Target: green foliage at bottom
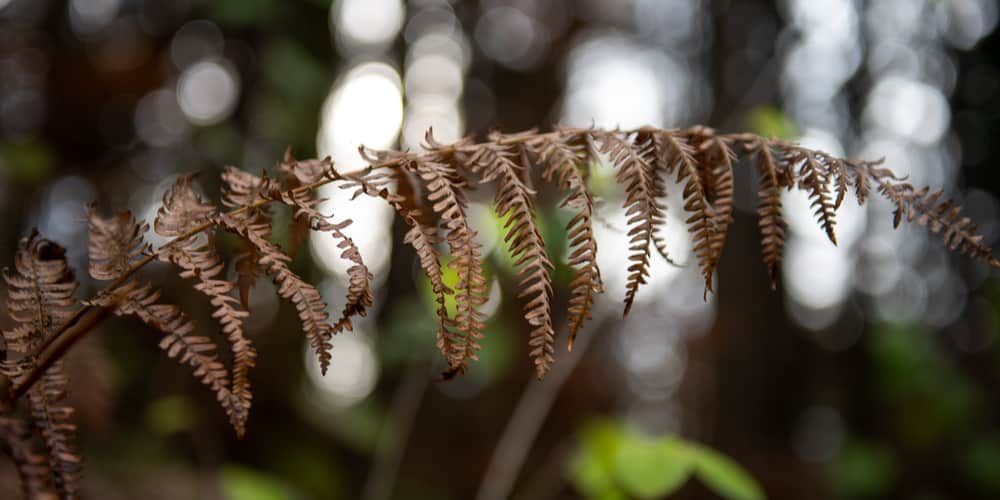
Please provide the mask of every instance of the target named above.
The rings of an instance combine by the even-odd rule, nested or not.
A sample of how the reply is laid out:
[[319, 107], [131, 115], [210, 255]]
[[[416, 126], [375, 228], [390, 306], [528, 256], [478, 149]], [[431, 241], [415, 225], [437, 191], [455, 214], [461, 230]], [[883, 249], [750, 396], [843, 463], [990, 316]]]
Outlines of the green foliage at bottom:
[[580, 444], [569, 464], [567, 475], [573, 486], [587, 498], [604, 500], [634, 498], [649, 499], [663, 498], [675, 492], [693, 477], [717, 494], [729, 500], [761, 500], [766, 497], [757, 482], [736, 462], [715, 450], [699, 444], [686, 441], [674, 436], [647, 436], [624, 423], [608, 420], [598, 420], [585, 425], [579, 434]]

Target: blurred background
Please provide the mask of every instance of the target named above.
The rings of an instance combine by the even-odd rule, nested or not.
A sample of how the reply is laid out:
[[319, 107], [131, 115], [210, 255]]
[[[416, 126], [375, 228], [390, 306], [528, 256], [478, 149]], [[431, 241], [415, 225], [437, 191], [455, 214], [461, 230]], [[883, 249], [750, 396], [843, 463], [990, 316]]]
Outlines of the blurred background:
[[[252, 290], [249, 329], [261, 355], [252, 376], [255, 396], [246, 439], [237, 440], [209, 391], [156, 349], [157, 335], [133, 321], [110, 320], [69, 355], [70, 400], [78, 410], [87, 497], [104, 499], [517, 498], [655, 498], [667, 492], [655, 460], [631, 461], [675, 437], [710, 446], [744, 467], [771, 499], [971, 499], [1000, 497], [1000, 280], [986, 266], [952, 254], [920, 227], [891, 228], [891, 207], [877, 199], [860, 208], [850, 200], [840, 209], [836, 248], [813, 222], [805, 197], [787, 194], [789, 236], [779, 290], [771, 293], [760, 257], [752, 169], [741, 163], [736, 176], [736, 214], [717, 279], [716, 293], [705, 300], [683, 221], [671, 218], [667, 244], [679, 267], [658, 261], [628, 320], [621, 322], [626, 250], [619, 194], [607, 168], [595, 171], [594, 189], [602, 198], [598, 254], [607, 290], [571, 356], [560, 324], [555, 371], [542, 383], [534, 380], [509, 257], [497, 242], [500, 227], [487, 190], [476, 191], [472, 207], [491, 278], [488, 330], [480, 360], [465, 377], [442, 383], [430, 291], [389, 209], [376, 200], [347, 201], [343, 192], [329, 188], [325, 210], [360, 222], [349, 228], [378, 282], [374, 312], [355, 331], [335, 338], [331, 372], [321, 378], [290, 306], [277, 301], [272, 284], [262, 281]], [[331, 155], [342, 169], [362, 165], [356, 147], [417, 149], [428, 126], [439, 140], [557, 125], [611, 127], [708, 125], [726, 132], [747, 131], [793, 139], [838, 155], [877, 159], [917, 184], [940, 185], [962, 202], [992, 246], [1000, 233], [997, 185], [990, 173], [1000, 154], [1000, 40], [996, 0], [486, 0], [465, 2], [441, 0], [0, 0], [0, 263], [11, 264], [17, 240], [34, 227], [66, 247], [85, 294], [96, 290], [86, 274], [84, 203], [96, 199], [104, 211], [128, 208], [149, 220], [175, 176], [197, 169], [202, 189], [214, 197], [225, 164], [256, 172], [273, 167], [289, 145], [299, 158]], [[293, 264], [340, 311], [346, 273], [330, 238], [311, 237]], [[539, 216], [556, 270], [557, 296], [566, 296], [565, 212], [554, 207], [559, 198], [548, 192]], [[685, 482], [674, 498], [752, 498], [738, 469]], [[210, 309], [164, 266], [146, 271], [212, 335]], [[0, 498], [16, 497], [13, 467], [0, 462]], [[288, 248], [288, 214], [278, 212], [275, 237]], [[669, 213], [680, 214], [679, 196], [671, 197]]]

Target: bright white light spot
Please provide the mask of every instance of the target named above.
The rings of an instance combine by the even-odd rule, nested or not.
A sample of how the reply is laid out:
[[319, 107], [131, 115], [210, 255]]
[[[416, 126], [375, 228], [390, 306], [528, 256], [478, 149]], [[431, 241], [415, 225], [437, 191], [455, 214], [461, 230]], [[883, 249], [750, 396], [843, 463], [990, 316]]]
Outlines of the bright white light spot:
[[939, 140], [948, 129], [950, 122], [950, 109], [947, 100], [939, 89], [917, 81], [899, 77], [892, 76], [880, 80], [870, 94], [865, 112], [865, 119], [901, 137], [923, 145], [929, 145]]
[[389, 148], [394, 145], [402, 122], [403, 110], [400, 79], [396, 69], [382, 63], [365, 63], [354, 68], [347, 73], [323, 104], [320, 127], [317, 139], [317, 148], [320, 157], [331, 155], [340, 169], [349, 169], [363, 166], [364, 162], [357, 152], [357, 148], [362, 145], [377, 149]]
[[452, 34], [437, 32], [432, 32], [422, 36], [408, 47], [408, 58], [415, 59], [432, 55], [444, 56], [454, 61], [460, 65], [463, 71], [467, 68], [470, 58], [468, 42], [459, 34]]
[[505, 66], [515, 69], [524, 69], [536, 63], [544, 53], [541, 46], [544, 42], [539, 38], [540, 30], [534, 19], [517, 8], [505, 6], [490, 8], [480, 17], [475, 29], [475, 38], [483, 52], [492, 59]]
[[571, 52], [566, 96], [563, 112], [563, 120], [567, 125], [633, 128], [645, 125], [662, 126], [684, 115], [690, 105], [682, 101], [688, 74], [687, 70], [662, 53], [644, 49], [617, 38], [599, 38], [580, 45]]
[[445, 98], [456, 99], [462, 94], [463, 78], [462, 68], [456, 60], [442, 55], [427, 55], [415, 58], [406, 68], [405, 86], [407, 95], [437, 95]]
[[198, 125], [208, 125], [220, 122], [229, 116], [235, 107], [240, 89], [238, 75], [224, 60], [206, 60], [195, 64], [184, 70], [179, 79], [177, 87], [177, 99], [181, 109], [191, 122]]
[[998, 9], [996, 0], [950, 0], [942, 4], [946, 15], [939, 18], [943, 22], [945, 35], [950, 42], [956, 47], [963, 50], [968, 50], [974, 47], [980, 39], [992, 32], [998, 22]]
[[453, 99], [430, 95], [417, 95], [410, 98], [407, 108], [403, 131], [403, 147], [407, 149], [420, 150], [424, 141], [425, 134], [429, 129], [433, 129], [435, 139], [442, 143], [451, 143], [461, 138], [464, 130], [464, 121], [460, 110]]
[[785, 262], [781, 275], [788, 293], [800, 304], [813, 309], [824, 309], [835, 307], [843, 301], [849, 291], [851, 270], [851, 264], [848, 255], [832, 246], [822, 246], [798, 239], [793, 239], [787, 244]]
[[[399, 77], [394, 69], [382, 63], [366, 63], [351, 70], [333, 90], [323, 106], [317, 141], [319, 156], [331, 156], [341, 171], [362, 167], [364, 163], [356, 149], [362, 145], [377, 149], [391, 148], [396, 140], [402, 118], [402, 104]], [[371, 272], [377, 275], [383, 274], [387, 267], [392, 246], [391, 230], [393, 211], [383, 200], [362, 195], [351, 202], [351, 193], [334, 186], [324, 186], [320, 191], [320, 197], [328, 199], [318, 207], [322, 213], [333, 216], [335, 222], [350, 218], [355, 222], [343, 232], [353, 239]], [[310, 237], [310, 247], [319, 264], [343, 280], [350, 263], [340, 257], [342, 250], [328, 233], [313, 232]]]
[[93, 33], [105, 27], [117, 15], [121, 1], [119, 0], [71, 0], [69, 7], [69, 16], [71, 25], [76, 32], [82, 34], [88, 34]]
[[355, 331], [334, 336], [332, 343], [330, 366], [325, 376], [322, 374], [314, 352], [307, 343], [304, 354], [308, 377], [326, 403], [335, 408], [346, 408], [359, 402], [369, 395], [375, 387], [379, 372], [379, 365], [373, 349], [363, 331]]
[[342, 50], [353, 51], [358, 49], [371, 48], [380, 49], [391, 43], [401, 28], [405, 15], [405, 8], [401, 0], [341, 0], [333, 3], [330, 13], [331, 29], [336, 33], [338, 44], [343, 46]]
[[[349, 218], [354, 222], [343, 231], [357, 246], [370, 272], [381, 279], [385, 278], [392, 247], [392, 237], [391, 230], [393, 219], [393, 211], [384, 200], [363, 195], [351, 201], [351, 192], [327, 185], [320, 188], [319, 197], [327, 200], [319, 204], [318, 209], [322, 214], [333, 215], [332, 222], [338, 222]], [[345, 281], [348, 277], [347, 269], [355, 264], [341, 257], [343, 249], [337, 246], [339, 241], [327, 232], [311, 231], [309, 241], [310, 248], [316, 261], [325, 271]]]
[[794, 0], [789, 3], [793, 22], [803, 35], [818, 40], [825, 40], [825, 43], [832, 44], [841, 43], [855, 34], [857, 30], [857, 15], [852, 0]]

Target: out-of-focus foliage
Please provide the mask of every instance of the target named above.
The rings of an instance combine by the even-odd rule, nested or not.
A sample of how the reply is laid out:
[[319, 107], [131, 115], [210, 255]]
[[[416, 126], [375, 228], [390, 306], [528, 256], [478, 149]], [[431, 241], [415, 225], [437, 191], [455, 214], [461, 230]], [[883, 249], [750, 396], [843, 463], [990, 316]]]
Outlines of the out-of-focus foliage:
[[729, 500], [757, 500], [765, 498], [762, 489], [750, 475], [732, 459], [708, 447], [673, 436], [654, 436], [646, 435], [624, 422], [601, 419], [588, 422], [579, 432], [579, 446], [568, 465], [567, 473], [574, 486], [588, 498], [597, 499], [641, 498], [646, 499], [664, 498], [679, 490], [690, 478], [695, 478], [720, 496]]

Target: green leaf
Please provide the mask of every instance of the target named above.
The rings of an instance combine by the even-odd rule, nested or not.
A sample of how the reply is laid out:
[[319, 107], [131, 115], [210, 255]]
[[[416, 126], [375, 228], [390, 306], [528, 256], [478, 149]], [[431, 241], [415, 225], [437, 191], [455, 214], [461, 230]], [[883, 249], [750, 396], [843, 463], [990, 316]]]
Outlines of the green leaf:
[[580, 447], [568, 463], [567, 477], [574, 487], [588, 499], [613, 499], [625, 497], [614, 482], [613, 469], [615, 458], [626, 433], [624, 427], [617, 422], [602, 419], [588, 422], [579, 433], [581, 442]]
[[688, 444], [688, 451], [695, 468], [695, 476], [717, 494], [729, 500], [763, 500], [765, 496], [762, 489], [749, 473], [733, 460], [714, 450], [697, 444]]
[[658, 498], [671, 494], [683, 485], [690, 475], [692, 467], [690, 456], [684, 444], [677, 439], [669, 437], [655, 440], [650, 440], [639, 438], [625, 441], [616, 456], [614, 466], [614, 475], [618, 482], [634, 497], [651, 499]]
[[782, 110], [772, 106], [761, 106], [753, 109], [748, 113], [747, 120], [747, 124], [750, 131], [766, 137], [772, 136], [785, 139], [790, 139], [799, 136], [800, 132], [796, 125]]
[[285, 500], [293, 498], [288, 489], [281, 481], [274, 477], [259, 471], [236, 465], [227, 465], [222, 468], [220, 478], [223, 497], [227, 500]]

